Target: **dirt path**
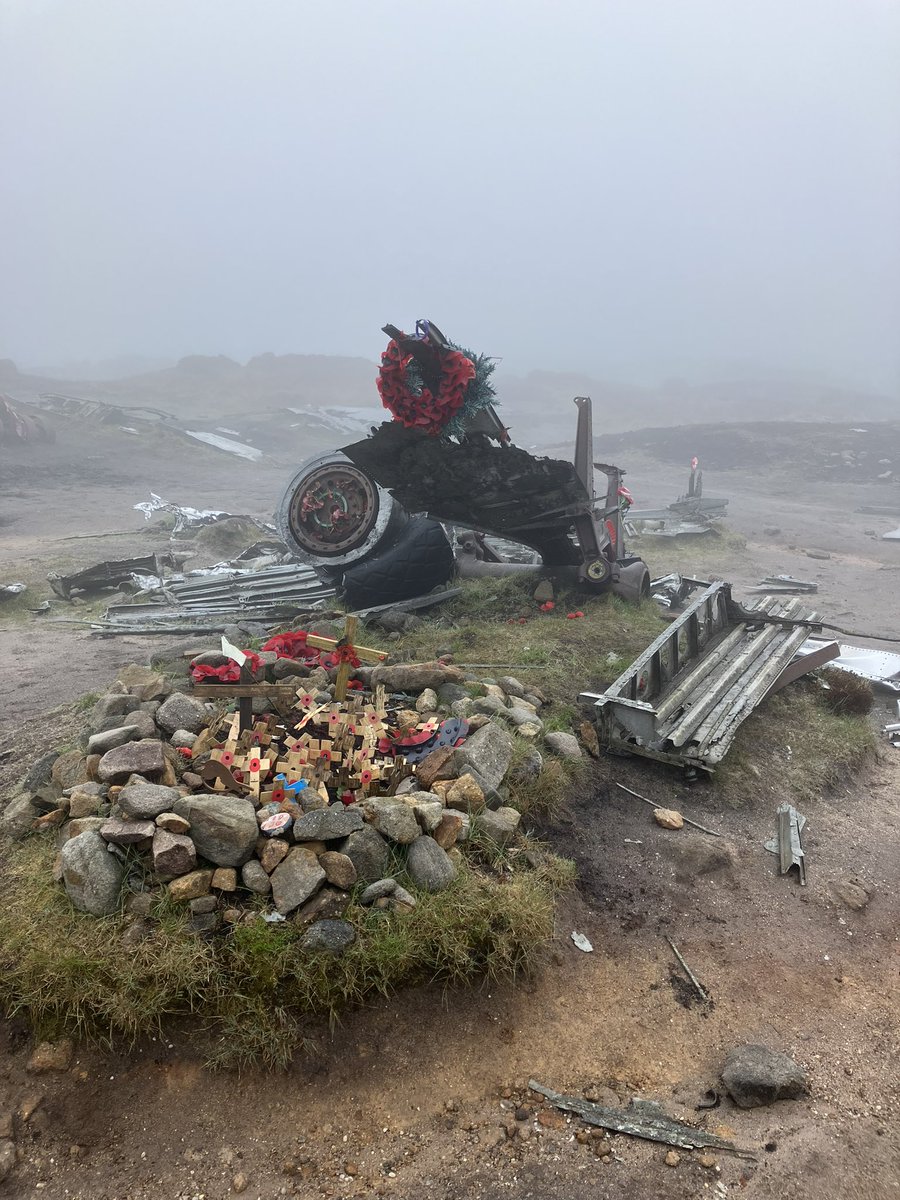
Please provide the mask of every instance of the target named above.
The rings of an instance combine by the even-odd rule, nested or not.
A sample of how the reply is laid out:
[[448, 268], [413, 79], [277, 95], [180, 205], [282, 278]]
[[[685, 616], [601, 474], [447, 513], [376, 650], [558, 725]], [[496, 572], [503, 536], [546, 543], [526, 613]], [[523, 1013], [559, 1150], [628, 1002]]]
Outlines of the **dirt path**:
[[[543, 836], [580, 865], [580, 886], [559, 916], [557, 938], [544, 972], [524, 985], [462, 993], [412, 992], [352, 1014], [335, 1031], [315, 1030], [316, 1049], [285, 1075], [213, 1075], [201, 1068], [189, 1026], [162, 1040], [108, 1053], [83, 1048], [69, 1073], [33, 1076], [24, 1069], [32, 1043], [16, 1020], [6, 1025], [0, 1071], [0, 1114], [13, 1114], [22, 1159], [0, 1196], [104, 1200], [226, 1197], [241, 1174], [252, 1197], [433, 1196], [434, 1200], [609, 1197], [617, 1200], [745, 1195], [755, 1200], [895, 1199], [900, 1193], [900, 1101], [896, 1071], [900, 909], [896, 883], [900, 828], [900, 757], [886, 750], [866, 773], [808, 807], [810, 884], [777, 878], [762, 842], [772, 834], [771, 786], [736, 810], [719, 808], [648, 764], [610, 761]], [[872, 519], [853, 513], [824, 486], [800, 497], [735, 471], [707, 488], [731, 496], [730, 525], [748, 538], [747, 549], [729, 551], [715, 571], [744, 585], [776, 570], [819, 579], [819, 610], [866, 629], [894, 631], [895, 545], [865, 538]], [[130, 506], [149, 491], [180, 486], [175, 500], [261, 513], [269, 510], [284, 481], [242, 464], [229, 475], [217, 458], [144, 465], [134, 457], [117, 462], [114, 475], [82, 470], [75, 480], [5, 481], [1, 574], [18, 569], [36, 578], [58, 560], [55, 537], [136, 526]], [[788, 1051], [810, 1072], [811, 1098], [743, 1113], [725, 1100], [707, 1122], [755, 1152], [753, 1161], [718, 1155], [714, 1167], [687, 1153], [676, 1168], [664, 1165], [666, 1148], [624, 1137], [575, 1140], [577, 1125], [535, 1107], [527, 1078], [624, 1103], [634, 1094], [662, 1101], [673, 1114], [696, 1120], [696, 1100], [717, 1082], [725, 1054], [734, 1044], [757, 1040]], [[33, 622], [0, 629], [4, 692], [2, 734], [108, 680], [123, 661], [146, 658], [154, 638], [96, 640], [67, 626]], [[674, 800], [725, 834], [728, 861], [712, 867], [704, 834], [671, 834], [654, 826], [646, 808], [608, 786], [618, 778], [654, 798]], [[670, 499], [683, 488], [683, 472], [635, 461], [628, 481], [647, 505]], [[714, 996], [709, 1012], [690, 1005], [664, 936], [671, 935]], [[86, 564], [142, 544], [143, 538], [66, 543], [68, 561]], [[867, 909], [853, 912], [835, 896], [834, 885], [855, 874], [875, 890]], [[595, 952], [583, 955], [569, 939], [573, 929], [588, 935]], [[809, 560], [805, 548], [828, 550], [831, 559]]]

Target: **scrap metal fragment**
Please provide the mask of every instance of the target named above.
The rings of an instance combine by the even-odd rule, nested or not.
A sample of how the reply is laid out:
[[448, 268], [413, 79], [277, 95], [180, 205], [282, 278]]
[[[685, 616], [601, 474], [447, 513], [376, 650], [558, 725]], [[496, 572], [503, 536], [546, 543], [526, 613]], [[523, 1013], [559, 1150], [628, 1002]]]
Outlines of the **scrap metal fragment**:
[[[838, 643], [839, 656], [831, 661], [830, 665], [837, 669], [850, 672], [872, 683], [877, 688], [900, 696], [900, 654], [843, 643]], [[797, 660], [819, 650], [824, 644], [823, 639], [810, 637], [797, 650]]]
[[803, 654], [802, 649], [786, 667], [772, 685], [765, 698], [777, 693], [790, 683], [803, 676], [837, 659], [840, 654], [840, 649], [837, 643], [823, 641], [818, 644], [818, 648], [808, 654]]
[[760, 586], [748, 589], [749, 594], [814, 594], [818, 592], [818, 583], [797, 579], [789, 575], [775, 575], [763, 578], [760, 582]]
[[64, 577], [55, 572], [49, 572], [47, 577], [54, 594], [67, 601], [74, 590], [89, 592], [117, 587], [130, 580], [135, 573], [150, 574], [158, 578], [162, 578], [162, 566], [174, 566], [174, 559], [169, 554], [152, 554], [121, 560], [108, 560]]
[[801, 833], [806, 824], [806, 818], [791, 805], [784, 803], [776, 810], [777, 830], [776, 838], [764, 844], [769, 852], [779, 855], [779, 874], [786, 875], [793, 867], [797, 868], [801, 886], [806, 886], [806, 876], [805, 855], [802, 845]]
[[589, 1124], [621, 1133], [689, 1150], [701, 1147], [713, 1148], [743, 1157], [754, 1157], [751, 1152], [737, 1147], [733, 1142], [667, 1117], [659, 1104], [646, 1101], [632, 1101], [627, 1109], [607, 1108], [576, 1097], [560, 1094], [534, 1080], [529, 1080], [529, 1088], [548, 1099], [556, 1108], [576, 1114]]

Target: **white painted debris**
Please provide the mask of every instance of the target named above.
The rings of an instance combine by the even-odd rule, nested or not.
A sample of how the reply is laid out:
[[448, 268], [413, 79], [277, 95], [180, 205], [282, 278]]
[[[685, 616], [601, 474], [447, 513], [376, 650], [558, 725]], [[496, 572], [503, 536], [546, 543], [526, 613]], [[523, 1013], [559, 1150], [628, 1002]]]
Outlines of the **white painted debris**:
[[[827, 663], [829, 667], [847, 671], [869, 681], [878, 689], [900, 694], [900, 654], [886, 651], [839, 643], [840, 656]], [[823, 643], [824, 639], [811, 638], [802, 644], [797, 653], [797, 657], [816, 651]]]
[[165, 512], [173, 514], [176, 519], [174, 532], [179, 532], [186, 528], [197, 525], [205, 525], [227, 517], [231, 515], [223, 510], [200, 510], [187, 506], [179, 506], [166, 501], [157, 494], [151, 493], [149, 501], [137, 503], [133, 506], [136, 511], [143, 512], [147, 521], [156, 513]]
[[187, 435], [197, 440], [250, 461], [258, 461], [262, 456], [262, 451], [257, 448], [216, 434], [203, 431], [184, 430]]

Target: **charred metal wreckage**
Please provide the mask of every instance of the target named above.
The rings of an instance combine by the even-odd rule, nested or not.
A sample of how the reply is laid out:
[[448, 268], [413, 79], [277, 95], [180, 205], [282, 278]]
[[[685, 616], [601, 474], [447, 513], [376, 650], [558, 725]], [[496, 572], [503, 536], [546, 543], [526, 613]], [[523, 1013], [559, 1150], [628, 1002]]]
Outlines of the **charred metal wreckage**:
[[[292, 551], [330, 583], [343, 589], [352, 605], [405, 599], [444, 583], [457, 568], [464, 574], [491, 574], [493, 568], [528, 569], [528, 564], [507, 564], [487, 545], [485, 534], [529, 546], [540, 556], [543, 570], [571, 579], [592, 590], [609, 590], [632, 599], [649, 595], [649, 574], [643, 561], [625, 551], [621, 472], [618, 467], [593, 463], [591, 399], [579, 396], [575, 462], [536, 457], [515, 446], [491, 404], [466, 417], [459, 433], [438, 435], [394, 421], [380, 425], [364, 440], [306, 461], [287, 488], [277, 515], [279, 534]], [[438, 394], [443, 360], [454, 349], [435, 325], [420, 321], [413, 337], [387, 325], [384, 330], [414, 361], [427, 388]], [[473, 532], [456, 560], [444, 524]], [[599, 496], [595, 491], [595, 468], [606, 480]]]

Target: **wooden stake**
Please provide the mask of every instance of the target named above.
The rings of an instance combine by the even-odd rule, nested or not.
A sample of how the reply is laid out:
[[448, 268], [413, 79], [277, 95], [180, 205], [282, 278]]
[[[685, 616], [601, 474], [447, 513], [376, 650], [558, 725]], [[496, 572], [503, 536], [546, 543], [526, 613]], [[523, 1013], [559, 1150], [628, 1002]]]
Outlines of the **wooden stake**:
[[[346, 700], [348, 684], [353, 669], [350, 661], [342, 661], [339, 666], [336, 680], [335, 693], [335, 701], [342, 702]], [[358, 627], [358, 618], [352, 615], [348, 615], [345, 622], [344, 643], [353, 647]], [[361, 656], [360, 651], [356, 650], [357, 657]]]

